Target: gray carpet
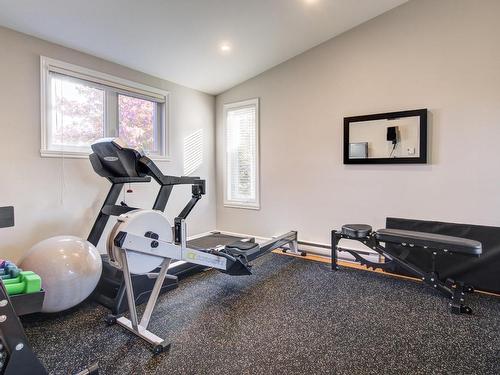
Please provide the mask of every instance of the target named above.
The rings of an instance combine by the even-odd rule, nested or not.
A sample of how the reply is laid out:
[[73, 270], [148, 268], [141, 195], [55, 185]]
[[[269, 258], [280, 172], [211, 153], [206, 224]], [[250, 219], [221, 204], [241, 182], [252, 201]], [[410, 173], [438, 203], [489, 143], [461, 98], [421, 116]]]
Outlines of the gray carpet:
[[98, 361], [101, 374], [399, 374], [500, 374], [500, 299], [476, 294], [470, 297], [470, 305], [474, 310], [474, 316], [457, 316], [448, 312], [446, 300], [434, 291], [418, 283], [348, 268], [333, 273], [327, 264], [308, 261], [286, 256], [272, 254], [257, 260], [253, 275], [248, 277], [232, 277], [213, 271], [195, 275], [182, 281], [179, 288], [160, 297], [150, 328], [155, 333], [170, 340], [172, 344], [171, 352], [153, 357], [146, 344], [118, 326], [107, 327], [102, 320], [108, 311], [93, 303], [87, 303], [68, 313], [58, 316], [33, 316], [24, 319], [27, 334], [35, 351], [52, 374], [71, 374], [91, 363]]

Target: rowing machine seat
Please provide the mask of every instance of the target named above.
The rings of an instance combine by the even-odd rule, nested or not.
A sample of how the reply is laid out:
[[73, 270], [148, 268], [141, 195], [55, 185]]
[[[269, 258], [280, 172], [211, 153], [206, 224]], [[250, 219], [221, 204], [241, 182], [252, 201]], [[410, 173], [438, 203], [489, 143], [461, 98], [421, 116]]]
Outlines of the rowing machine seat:
[[225, 249], [227, 253], [233, 256], [240, 256], [238, 255], [247, 256], [252, 254], [255, 252], [259, 251], [260, 248], [258, 244], [253, 242], [245, 241], [238, 241], [226, 246]]
[[482, 252], [482, 244], [477, 241], [458, 237], [436, 234], [394, 229], [381, 229], [376, 232], [377, 240], [388, 243], [413, 245], [416, 246], [427, 247], [438, 250], [444, 250], [455, 253], [471, 256], [480, 256]]
[[356, 239], [367, 237], [371, 232], [373, 228], [369, 225], [363, 224], [347, 224], [342, 226], [342, 234], [351, 238]]

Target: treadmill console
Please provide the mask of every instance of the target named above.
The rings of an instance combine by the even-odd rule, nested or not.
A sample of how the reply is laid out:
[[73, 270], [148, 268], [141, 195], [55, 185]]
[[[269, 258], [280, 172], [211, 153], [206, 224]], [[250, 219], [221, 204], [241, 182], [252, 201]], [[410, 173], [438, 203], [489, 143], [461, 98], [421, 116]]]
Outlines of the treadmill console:
[[92, 165], [96, 173], [103, 177], [143, 177], [147, 174], [142, 172], [139, 166], [139, 161], [145, 154], [141, 151], [133, 148], [129, 148], [120, 138], [104, 138], [91, 145], [93, 153], [89, 157]]

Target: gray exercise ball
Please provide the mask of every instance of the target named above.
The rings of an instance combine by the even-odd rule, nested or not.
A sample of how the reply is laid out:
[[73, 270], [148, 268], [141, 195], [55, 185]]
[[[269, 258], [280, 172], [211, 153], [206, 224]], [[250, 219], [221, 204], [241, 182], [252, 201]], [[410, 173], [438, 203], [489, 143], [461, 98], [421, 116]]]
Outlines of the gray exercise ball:
[[42, 287], [45, 291], [45, 295], [42, 312], [51, 313], [66, 310], [78, 304], [88, 297], [94, 290], [100, 278], [102, 270], [102, 262], [99, 252], [90, 242], [74, 236], [57, 236], [39, 242], [30, 249], [20, 263], [21, 269], [32, 271], [39, 275], [42, 280]]

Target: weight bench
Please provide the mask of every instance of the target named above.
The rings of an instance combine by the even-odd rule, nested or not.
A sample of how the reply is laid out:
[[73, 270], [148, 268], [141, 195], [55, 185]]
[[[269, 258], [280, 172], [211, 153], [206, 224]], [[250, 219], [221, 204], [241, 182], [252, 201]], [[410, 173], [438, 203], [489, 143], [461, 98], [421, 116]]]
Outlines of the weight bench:
[[[436, 271], [436, 257], [441, 256], [449, 256], [458, 255], [466, 257], [479, 257], [482, 252], [482, 244], [478, 241], [457, 237], [421, 232], [392, 229], [381, 229], [373, 232], [371, 226], [363, 224], [347, 224], [339, 231], [331, 231], [332, 270], [338, 270], [338, 252], [343, 251], [349, 253], [361, 264], [374, 269], [378, 268], [389, 272], [394, 271], [394, 267], [398, 265], [419, 278], [425, 283], [439, 291], [451, 299], [450, 308], [453, 313], [472, 313], [472, 309], [464, 303], [466, 294], [474, 291], [473, 287], [457, 280], [449, 278], [442, 280]], [[383, 257], [385, 261], [375, 262], [364, 257], [357, 251], [339, 246], [340, 239], [347, 239], [359, 241]], [[407, 261], [408, 254], [417, 250], [430, 259], [430, 270], [425, 270]], [[382, 246], [381, 243], [395, 245], [390, 247]]]

